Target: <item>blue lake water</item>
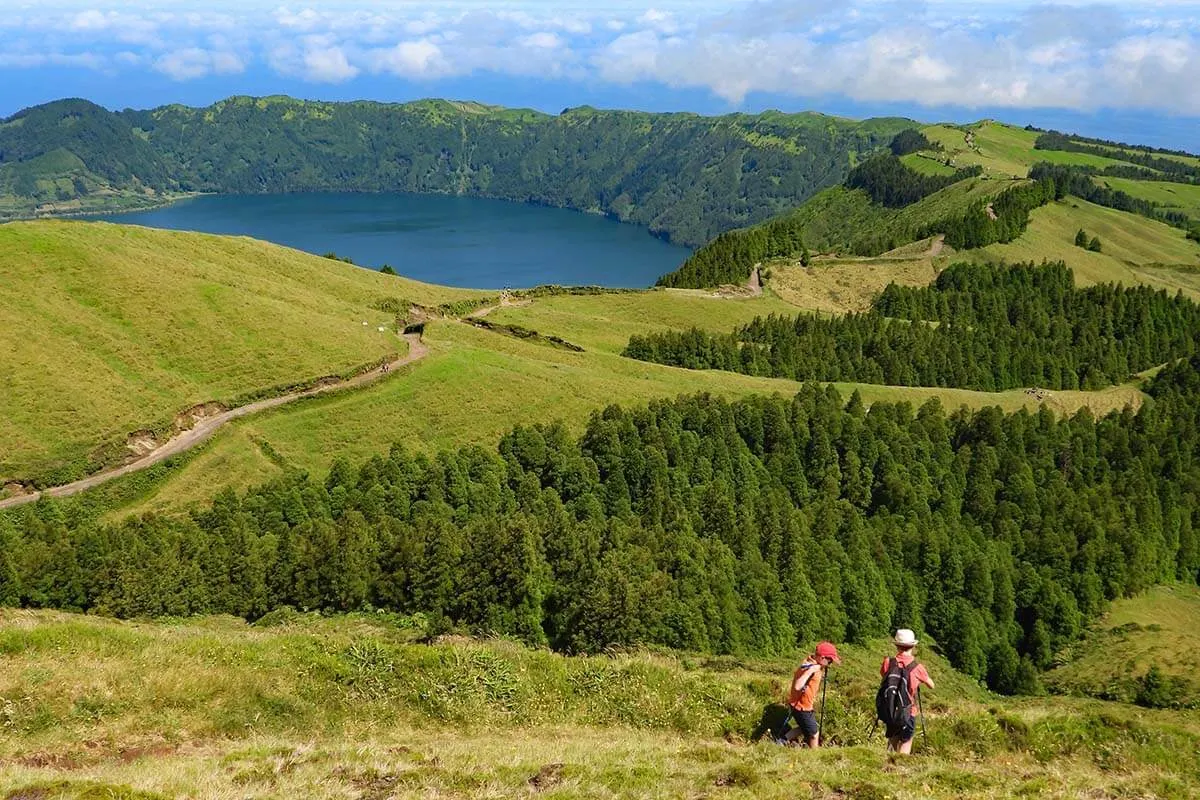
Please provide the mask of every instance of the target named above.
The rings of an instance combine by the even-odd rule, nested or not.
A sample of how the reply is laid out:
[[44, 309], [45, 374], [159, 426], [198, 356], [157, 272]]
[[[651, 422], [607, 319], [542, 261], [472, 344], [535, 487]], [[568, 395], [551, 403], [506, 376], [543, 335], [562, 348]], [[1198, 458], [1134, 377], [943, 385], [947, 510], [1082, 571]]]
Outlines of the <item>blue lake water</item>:
[[220, 195], [199, 197], [154, 210], [101, 217], [109, 221], [170, 229], [248, 236], [319, 254], [333, 252], [375, 270], [388, 263], [400, 274], [419, 280], [452, 286], [495, 289], [506, 287], [521, 288], [544, 284], [648, 287], [661, 275], [675, 269], [691, 251], [655, 238], [646, 229], [579, 212], [479, 198], [410, 194], [303, 193], [280, 195]]

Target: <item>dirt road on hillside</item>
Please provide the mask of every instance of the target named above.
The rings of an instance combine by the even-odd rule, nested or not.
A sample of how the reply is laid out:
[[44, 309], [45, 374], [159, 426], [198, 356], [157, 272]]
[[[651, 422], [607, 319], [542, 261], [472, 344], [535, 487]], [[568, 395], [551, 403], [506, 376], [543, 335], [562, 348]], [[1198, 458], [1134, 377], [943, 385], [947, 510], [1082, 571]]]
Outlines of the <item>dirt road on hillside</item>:
[[759, 265], [755, 264], [747, 283], [746, 287], [749, 291], [751, 296], [761, 296], [763, 292]]
[[385, 368], [375, 369], [343, 381], [332, 382], [307, 390], [271, 398], [235, 408], [201, 420], [194, 427], [177, 435], [145, 455], [121, 467], [101, 472], [72, 483], [6, 499], [0, 501], [0, 509], [15, 507], [35, 501], [44, 495], [54, 497], [70, 496], [111, 480], [146, 468], [187, 450], [205, 440], [226, 423], [238, 418], [283, 405], [299, 399], [338, 390], [359, 387], [375, 382], [392, 370], [417, 361], [428, 355], [429, 349], [421, 340], [420, 333], [403, 334], [410, 347], [407, 354], [387, 364]]
[[466, 319], [481, 319], [500, 308], [509, 308], [526, 307], [533, 303], [533, 299], [513, 300], [511, 296], [506, 293], [501, 296], [500, 304], [482, 307], [473, 311], [466, 315]]

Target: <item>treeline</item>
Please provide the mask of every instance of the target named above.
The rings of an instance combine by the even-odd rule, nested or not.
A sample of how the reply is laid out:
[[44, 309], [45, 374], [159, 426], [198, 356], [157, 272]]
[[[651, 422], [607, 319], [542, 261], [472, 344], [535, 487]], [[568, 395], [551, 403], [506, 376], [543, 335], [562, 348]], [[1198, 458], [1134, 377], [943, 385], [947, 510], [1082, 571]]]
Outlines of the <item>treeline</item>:
[[992, 391], [1028, 386], [1064, 389], [1095, 389], [1126, 381], [1131, 374], [1195, 352], [1200, 331], [1200, 306], [1181, 296], [1141, 286], [1122, 288], [1106, 285], [1075, 289], [1071, 271], [1061, 263], [1036, 267], [957, 264], [942, 272], [931, 287], [888, 286], [868, 313], [829, 318], [812, 315], [759, 317], [729, 334], [715, 334], [696, 329], [632, 336], [623, 354], [630, 358], [695, 369], [717, 369], [797, 380], [850, 381], [876, 384], [955, 387]]
[[1051, 134], [1081, 143], [1086, 144], [1104, 146], [1115, 149], [1130, 150], [1136, 150], [1153, 154], [1164, 154], [1195, 158], [1200, 158], [1195, 154], [1185, 150], [1168, 148], [1146, 145], [1131, 144], [1119, 141], [1087, 136], [1076, 134], [1064, 134], [1054, 129], [1044, 129], [1031, 125], [1026, 125], [1025, 130], [1034, 132]]
[[851, 171], [845, 187], [863, 191], [862, 195], [824, 193], [800, 209], [749, 229], [730, 231], [696, 251], [680, 269], [661, 278], [658, 285], [695, 288], [745, 281], [753, 265], [772, 257], [802, 256], [806, 244], [820, 250], [833, 249], [865, 256], [875, 255], [909, 242], [944, 234], [946, 244], [960, 250], [1013, 241], [1026, 231], [1032, 210], [1072, 194], [1093, 203], [1144, 216], [1187, 230], [1189, 238], [1200, 242], [1200, 223], [1184, 214], [1096, 183], [1092, 177], [1110, 172], [1089, 167], [1056, 165], [1041, 161], [1030, 169], [1030, 181], [1005, 189], [989, 199], [978, 200], [956, 213], [946, 214], [944, 210], [930, 208], [923, 221], [915, 223], [892, 209], [911, 205], [933, 193], [979, 174], [979, 167], [964, 168], [950, 176], [925, 176], [907, 167], [895, 156], [885, 154], [872, 157]]
[[[1200, 167], [1180, 160], [1154, 155], [1145, 148], [1095, 140], [1082, 140], [1078, 137], [1070, 137], [1057, 132], [1048, 132], [1040, 135], [1035, 141], [1035, 149], [1075, 152], [1129, 162], [1159, 173], [1150, 179], [1189, 183], [1200, 183]], [[1153, 151], [1184, 156], [1190, 155], [1182, 151]]]
[[668, 287], [687, 288], [711, 287], [726, 284], [741, 284], [747, 280], [754, 266], [768, 259], [803, 254], [805, 250], [801, 224], [791, 216], [782, 216], [750, 228], [725, 232], [692, 254], [678, 269], [659, 278], [655, 285]]
[[896, 156], [901, 156], [925, 150], [943, 150], [941, 143], [932, 143], [920, 130], [910, 128], [901, 131], [895, 135], [889, 145], [890, 152]]
[[957, 667], [1003, 691], [1031, 688], [1057, 648], [1075, 638], [1110, 600], [1164, 581], [1196, 581], [1200, 558], [1196, 532], [1200, 391], [1196, 362], [1165, 370], [1151, 389], [1156, 403], [1095, 421], [1086, 411], [1064, 420], [1051, 413], [946, 412], [933, 400], [916, 412], [906, 404], [846, 402], [835, 391], [807, 385], [795, 398], [757, 397], [734, 403], [704, 395], [595, 414], [578, 440], [559, 426], [517, 427], [491, 451], [473, 447], [426, 456], [398, 449], [354, 467], [338, 461], [323, 481], [295, 474], [239, 495], [226, 491], [209, 507], [184, 518], [149, 516], [107, 526], [74, 516], [75, 507], [47, 500], [0, 518], [0, 603], [131, 617], [223, 612], [254, 618], [282, 605], [339, 611], [376, 607], [431, 616], [435, 631], [459, 627], [508, 635], [570, 652], [593, 652], [610, 645], [652, 644], [717, 653], [782, 653], [820, 638], [860, 640], [906, 625], [931, 634]]
[[1027, 228], [1031, 211], [1054, 200], [1057, 192], [1055, 183], [1050, 180], [1036, 180], [1030, 183], [1015, 186], [997, 195], [989, 201], [981, 200], [972, 204], [962, 216], [952, 216], [934, 223], [919, 233], [917, 238], [941, 233], [945, 234], [945, 243], [957, 249], [967, 249], [983, 247], [995, 243], [1007, 243], [1019, 237]]
[[982, 166], [976, 165], [962, 168], [949, 175], [926, 175], [909, 168], [895, 155], [886, 153], [873, 156], [851, 170], [844, 184], [851, 188], [864, 190], [875, 203], [891, 208], [901, 208], [962, 180], [982, 175]]
[[[78, 155], [85, 173], [103, 172], [114, 186], [137, 194], [144, 185], [160, 190], [236, 193], [327, 191], [394, 191], [465, 194], [600, 212], [684, 244], [698, 245], [729, 229], [750, 225], [792, 208], [824, 187], [842, 182], [855, 158], [885, 146], [908, 122], [897, 118], [851, 122], [814, 114], [738, 114], [710, 117], [575, 108], [556, 116], [530, 111], [434, 100], [402, 104], [313, 102], [281, 98], [233, 97], [202, 109], [179, 105], [114, 113], [84, 101], [61, 101], [21, 111], [0, 125], [0, 165], [38, 164], [37, 158], [52, 151]], [[21, 202], [32, 208], [37, 180]]]

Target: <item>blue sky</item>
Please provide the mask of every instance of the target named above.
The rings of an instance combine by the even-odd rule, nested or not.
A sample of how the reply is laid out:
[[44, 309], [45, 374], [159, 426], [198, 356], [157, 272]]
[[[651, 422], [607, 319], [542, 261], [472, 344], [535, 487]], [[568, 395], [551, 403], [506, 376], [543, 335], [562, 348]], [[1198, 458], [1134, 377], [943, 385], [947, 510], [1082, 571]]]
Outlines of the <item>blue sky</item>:
[[0, 0], [0, 116], [56, 97], [83, 96], [112, 108], [147, 107], [172, 102], [206, 104], [230, 95], [284, 93], [307, 98], [401, 100], [438, 96], [557, 111], [574, 105], [702, 112], [812, 109], [858, 117], [897, 113], [923, 120], [967, 121], [987, 117], [1200, 152], [1200, 3], [1055, 4], [856, 1], [837, 5], [809, 0], [607, 2], [603, 5], [537, 0], [510, 3], [332, 0], [290, 2], [165, 0], [104, 3], [93, 0]]

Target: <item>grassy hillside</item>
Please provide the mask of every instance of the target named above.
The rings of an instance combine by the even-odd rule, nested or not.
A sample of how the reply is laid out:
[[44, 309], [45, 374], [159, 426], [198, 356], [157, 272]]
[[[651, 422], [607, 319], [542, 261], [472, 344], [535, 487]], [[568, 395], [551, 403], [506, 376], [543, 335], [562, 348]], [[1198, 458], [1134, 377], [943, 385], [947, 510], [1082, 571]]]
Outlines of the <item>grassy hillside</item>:
[[[1086, 639], [1059, 656], [1062, 665], [1047, 674], [1047, 685], [1056, 692], [1155, 705], [1187, 705], [1200, 708], [1200, 678], [1196, 671], [1196, 654], [1200, 649], [1200, 589], [1194, 586], [1159, 586], [1138, 597], [1116, 601], [1107, 614], [1095, 624]], [[1163, 677], [1157, 694], [1147, 693], [1146, 678], [1152, 667]]]
[[[817, 255], [805, 269], [795, 257], [770, 263], [767, 283], [771, 291], [786, 302], [802, 308], [838, 313], [867, 310], [873, 298], [891, 282], [915, 286], [929, 284], [939, 271], [955, 261], [1066, 261], [1081, 284], [1119, 282], [1127, 285], [1141, 283], [1170, 291], [1180, 290], [1200, 300], [1200, 244], [1187, 239], [1183, 231], [1160, 222], [1102, 207], [1074, 197], [1032, 211], [1028, 229], [1011, 243], [990, 245], [981, 249], [957, 251], [936, 243], [936, 238], [912, 243], [877, 257]], [[1102, 252], [1096, 253], [1074, 245], [1075, 234], [1081, 228], [1102, 241]], [[854, 208], [871, 209], [869, 204], [832, 203], [828, 208], [832, 220], [851, 218]], [[833, 189], [812, 201], [852, 197], [845, 189]], [[878, 214], [867, 224], [877, 229], [887, 225]], [[1176, 184], [1168, 184], [1179, 189], [1194, 188]]]
[[651, 330], [680, 329], [696, 326], [712, 330], [723, 330], [762, 314], [794, 312], [793, 306], [771, 295], [758, 297], [716, 296], [702, 292], [657, 289], [649, 292], [604, 295], [560, 296], [541, 299], [529, 305], [504, 307], [489, 315], [490, 320], [516, 324], [548, 334], [556, 334], [592, 351], [619, 354], [632, 334]]
[[0, 397], [0, 484], [9, 479], [78, 477], [123, 452], [127, 434], [141, 429], [169, 429], [175, 415], [194, 405], [214, 401], [228, 404], [248, 395], [351, 370], [405, 349], [390, 314], [371, 308], [385, 297], [400, 296], [428, 304], [473, 295], [392, 277], [253, 240], [182, 233], [96, 223], [36, 222], [0, 226], [0, 249], [4, 254], [4, 281], [0, 283], [0, 350], [6, 354], [1, 370], [6, 390]]
[[1040, 133], [988, 120], [969, 125], [957, 126], [943, 124], [927, 126], [921, 129], [930, 141], [942, 145], [943, 150], [931, 155], [947, 160], [956, 168], [974, 165], [982, 166], [986, 173], [999, 177], [1022, 178], [1027, 176], [1031, 166], [1042, 161], [1058, 164], [1103, 167], [1127, 163], [1115, 158], [1107, 158], [1084, 153], [1035, 150], [1034, 143]]
[[[334, 458], [360, 459], [385, 452], [393, 441], [427, 451], [469, 443], [489, 448], [515, 424], [564, 420], [573, 431], [581, 430], [590, 413], [612, 403], [633, 404], [702, 390], [731, 397], [763, 392], [790, 395], [799, 388], [795, 382], [716, 371], [692, 371], [620, 358], [615, 351], [618, 335], [595, 326], [595, 321], [630, 305], [630, 296], [614, 295], [591, 298], [556, 298], [543, 313], [543, 301], [488, 316], [564, 337], [582, 332], [582, 340], [597, 347], [579, 354], [450, 322], [429, 325], [425, 338], [432, 354], [382, 383], [351, 393], [309, 400], [231, 424], [190, 460], [135, 488], [113, 490], [128, 493], [110, 519], [147, 511], [165, 511], [208, 501], [224, 486], [243, 487], [275, 477], [285, 469], [299, 469], [322, 475]], [[994, 393], [955, 389], [833, 384], [847, 397], [857, 389], [865, 402], [908, 401], [915, 407], [936, 396], [947, 408], [998, 406], [1008, 411], [1045, 405], [1063, 414], [1087, 406], [1099, 414], [1129, 405], [1139, 408], [1144, 396], [1135, 386], [1120, 386], [1097, 392], [1061, 391], [1039, 397], [1020, 389]], [[697, 323], [720, 331], [782, 304], [705, 299], [720, 314], [678, 318], [670, 326], [687, 327]], [[618, 330], [627, 342], [626, 330], [665, 329], [669, 314], [655, 324], [626, 321]], [[656, 292], [637, 297], [668, 300], [679, 314], [673, 293]], [[579, 309], [583, 327], [577, 329], [566, 309]], [[652, 303], [643, 308], [648, 317], [656, 311]]]
[[[1200, 243], [1188, 240], [1184, 231], [1146, 218], [1095, 205], [1076, 198], [1070, 198], [1032, 211], [1028, 231], [1011, 243], [990, 245], [979, 251], [978, 256], [1017, 261], [1065, 260], [1082, 283], [1121, 282], [1126, 284], [1143, 283], [1168, 289], [1181, 288], [1194, 292], [1192, 272], [1200, 268]], [[1102, 241], [1102, 252], [1094, 253], [1074, 245], [1074, 238], [1080, 227]]]
[[913, 242], [919, 230], [932, 222], [959, 214], [974, 202], [989, 199], [1016, 184], [1013, 180], [988, 178], [972, 178], [954, 184], [903, 208], [897, 209], [886, 208], [872, 202], [865, 192], [843, 186], [832, 187], [821, 192], [792, 213], [780, 218], [799, 231], [806, 247], [814, 254], [848, 255], [879, 254]]
[[497, 641], [451, 640], [417, 645], [421, 620], [376, 614], [327, 619], [283, 612], [252, 626], [220, 617], [161, 624], [122, 623], [53, 613], [0, 611], [0, 692], [6, 736], [0, 739], [0, 793], [9, 798], [150, 800], [160, 798], [383, 797], [729, 797], [794, 798], [798, 782], [812, 796], [886, 798], [1134, 795], [1167, 798], [1194, 797], [1200, 724], [1194, 713], [1138, 710], [1104, 703], [1053, 698], [1013, 700], [993, 697], [951, 671], [928, 647], [921, 654], [939, 683], [929, 697], [928, 744], [918, 741], [915, 756], [898, 762], [887, 759], [878, 734], [866, 739], [876, 670], [887, 643], [843, 648], [845, 664], [832, 673], [825, 719], [826, 749], [808, 753], [748, 740], [766, 707], [778, 701], [795, 660], [753, 661], [640, 652], [568, 658]]
[[[3, 345], [19, 357], [12, 359], [0, 430], [5, 477], [55, 484], [128, 456], [128, 434], [146, 429], [169, 430], [175, 415], [198, 402], [231, 401], [257, 391], [346, 370], [405, 347], [392, 328], [391, 315], [372, 309], [383, 297], [430, 305], [479, 294], [424, 285], [253, 241], [90, 223], [36, 222], [5, 225], [0, 236], [14, 259], [13, 279], [0, 290]], [[431, 355], [374, 386], [273, 411], [229, 425], [195, 455], [117, 483], [118, 506], [157, 511], [208, 500], [224, 486], [245, 487], [292, 469], [324, 471], [336, 456], [357, 459], [386, 451], [393, 441], [427, 450], [472, 443], [489, 447], [516, 422], [564, 420], [578, 428], [595, 409], [704, 390], [729, 395], [797, 391], [795, 383], [714, 372], [697, 373], [623, 359], [618, 355], [632, 334], [694, 326], [723, 331], [763, 314], [792, 312], [796, 307], [770, 292], [758, 297], [715, 297], [702, 292], [654, 291], [642, 293], [538, 297], [527, 304], [498, 308], [487, 319], [555, 335], [586, 350], [580, 353], [447, 321], [429, 324], [424, 337]], [[1133, 386], [1096, 393], [1059, 393], [1040, 399], [1019, 390], [995, 394], [955, 390], [844, 385], [845, 395], [858, 388], [866, 401], [906, 399], [917, 405], [936, 395], [947, 407], [997, 405], [1007, 409], [1045, 404], [1068, 413], [1086, 404], [1100, 412], [1142, 400]], [[806, 308], [820, 307], [816, 292], [785, 292], [779, 293]], [[72, 397], [72, 412], [64, 415], [62, 397]]]
[[1184, 214], [1195, 220], [1200, 220], [1200, 185], [1155, 181], [1145, 181], [1111, 177], [1096, 177], [1097, 183], [1122, 191], [1134, 197], [1145, 199], [1158, 204], [1166, 211], [1176, 211]]
[[222, 485], [242, 487], [279, 473], [282, 466], [323, 473], [336, 457], [357, 460], [386, 452], [393, 441], [428, 451], [470, 443], [492, 448], [501, 435], [518, 423], [565, 421], [578, 432], [591, 412], [612, 403], [633, 403], [703, 390], [732, 397], [761, 392], [791, 394], [799, 388], [797, 383], [712, 372], [703, 375], [624, 359], [613, 353], [592, 352], [578, 353], [481, 330], [461, 323], [441, 322], [427, 326], [424, 339], [432, 354], [378, 385], [351, 393], [311, 400], [236, 423], [186, 466], [176, 472], [133, 510], [167, 509], [209, 500]]

